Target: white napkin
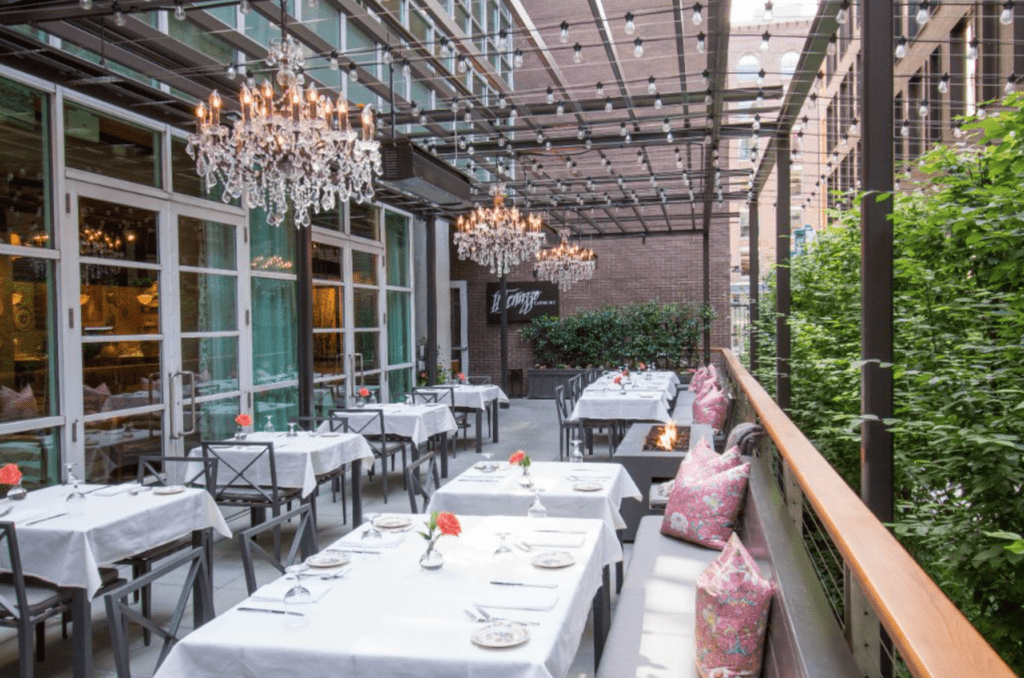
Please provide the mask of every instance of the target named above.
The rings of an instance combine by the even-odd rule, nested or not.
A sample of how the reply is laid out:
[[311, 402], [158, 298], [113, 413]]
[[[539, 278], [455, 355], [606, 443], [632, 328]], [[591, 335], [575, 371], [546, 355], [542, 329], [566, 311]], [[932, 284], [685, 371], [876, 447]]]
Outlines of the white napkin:
[[554, 608], [559, 599], [557, 592], [550, 590], [527, 589], [523, 587], [509, 587], [510, 591], [503, 587], [493, 587], [479, 594], [474, 599], [474, 604], [486, 608], [494, 608], [539, 611], [548, 611]]
[[[349, 536], [335, 543], [331, 548], [343, 549], [348, 548], [354, 549], [377, 548], [394, 548], [404, 542], [408, 532], [391, 531], [384, 529], [380, 529], [382, 536], [381, 540], [362, 539], [362, 534], [367, 530], [361, 529], [356, 533], [351, 534], [355, 536]], [[418, 530], [418, 527], [414, 527], [413, 530]], [[422, 524], [420, 527], [425, 530]]]
[[20, 527], [26, 526], [30, 523], [66, 513], [65, 509], [38, 509], [26, 511], [20, 511], [16, 510], [6, 518], [12, 521]]
[[[253, 601], [268, 602], [283, 602], [285, 594], [295, 586], [295, 580], [281, 578], [260, 588], [249, 598]], [[311, 592], [312, 602], [317, 602], [331, 590], [331, 586], [328, 582], [314, 580], [310, 577], [303, 576], [302, 585]]]
[[126, 493], [131, 489], [138, 487], [138, 482], [134, 482], [114, 486], [93, 492], [93, 496], [106, 497], [111, 497]]
[[535, 532], [527, 534], [521, 540], [532, 547], [543, 547], [578, 548], [583, 546], [585, 539], [585, 535], [575, 534], [549, 533], [540, 533]]

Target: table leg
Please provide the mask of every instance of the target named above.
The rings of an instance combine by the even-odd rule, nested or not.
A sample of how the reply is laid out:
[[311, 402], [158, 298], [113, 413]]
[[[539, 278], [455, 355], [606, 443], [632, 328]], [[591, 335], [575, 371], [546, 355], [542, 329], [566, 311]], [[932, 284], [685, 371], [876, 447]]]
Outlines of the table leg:
[[493, 418], [492, 425], [492, 443], [499, 443], [499, 414], [500, 404], [497, 398], [492, 403], [493, 412], [492, 417]]
[[610, 570], [606, 564], [602, 571], [602, 584], [595, 594], [593, 601], [593, 624], [595, 672], [598, 668], [603, 654], [606, 638], [610, 624]]
[[448, 442], [449, 440], [447, 432], [441, 432], [441, 478], [448, 478]]
[[[623, 585], [624, 577], [624, 560], [621, 560], [616, 563], [616, 593], [620, 593]], [[625, 529], [620, 529], [615, 531], [622, 548], [623, 545]]]
[[92, 635], [91, 600], [85, 588], [74, 588], [72, 602], [73, 644], [73, 677], [78, 678], [92, 678]]
[[[207, 585], [211, 595], [213, 590], [213, 580], [212, 528], [207, 528], [203, 530], [192, 530], [191, 540], [193, 549], [202, 546], [207, 564]], [[198, 576], [193, 585], [193, 628], [198, 628], [205, 623], [206, 619], [203, 607], [200, 602], [204, 596]]]
[[351, 484], [353, 527], [361, 525], [363, 521], [363, 511], [361, 491], [361, 459], [356, 459], [352, 461], [351, 467], [352, 477]]
[[479, 409], [475, 409], [475, 424], [476, 452], [478, 454], [482, 452], [482, 419], [483, 411]]

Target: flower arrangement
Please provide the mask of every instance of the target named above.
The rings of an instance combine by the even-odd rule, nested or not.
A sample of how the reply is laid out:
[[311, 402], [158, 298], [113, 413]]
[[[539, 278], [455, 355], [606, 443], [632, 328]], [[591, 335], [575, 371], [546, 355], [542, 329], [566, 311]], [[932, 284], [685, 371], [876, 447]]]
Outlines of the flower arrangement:
[[623, 378], [621, 375], [614, 377], [613, 382], [614, 384], [619, 385], [623, 382]]
[[363, 398], [366, 398], [370, 396], [370, 392], [366, 387], [362, 387], [358, 392], [358, 395]]
[[0, 469], [0, 485], [17, 485], [22, 478], [22, 474], [16, 464], [10, 463]]
[[630, 371], [627, 367], [622, 370], [621, 376], [627, 379], [630, 375]]
[[240, 427], [246, 427], [252, 425], [253, 421], [251, 416], [245, 413], [241, 413], [234, 418], [235, 423]]
[[518, 450], [509, 457], [509, 465], [518, 465], [524, 468], [528, 468], [531, 464], [531, 458], [522, 450]]
[[647, 365], [643, 362], [639, 362], [636, 366], [637, 370], [639, 371], [643, 371], [647, 369]]
[[466, 378], [464, 374], [465, 373], [459, 372], [456, 376], [456, 380], [460, 383], [466, 383]]
[[451, 536], [456, 537], [460, 535], [462, 530], [461, 525], [457, 517], [449, 512], [440, 512], [434, 511], [426, 524], [427, 532], [420, 532], [421, 536], [428, 542], [427, 551], [422, 555], [419, 562], [421, 567], [426, 570], [436, 570], [441, 568], [444, 562], [443, 555], [434, 549], [437, 540], [442, 536]]

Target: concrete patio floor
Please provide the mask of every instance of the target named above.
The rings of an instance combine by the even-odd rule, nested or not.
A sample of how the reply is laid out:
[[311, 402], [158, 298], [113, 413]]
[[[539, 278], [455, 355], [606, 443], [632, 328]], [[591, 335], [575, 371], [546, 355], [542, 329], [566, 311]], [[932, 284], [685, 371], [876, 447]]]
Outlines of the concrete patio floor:
[[[553, 400], [514, 399], [510, 408], [500, 412], [500, 442], [495, 444], [487, 439], [482, 451], [494, 453], [494, 460], [502, 460], [518, 449], [524, 449], [537, 461], [557, 461], [559, 428]], [[247, 597], [237, 541], [221, 539], [214, 547], [214, 563], [215, 611], [226, 610]], [[41, 678], [72, 678], [71, 640], [62, 640], [59, 617], [47, 623], [46, 661], [35, 663], [35, 675]], [[364, 512], [409, 513], [409, 502], [401, 481], [400, 467], [390, 477], [388, 502], [384, 504], [379, 477], [363, 480]], [[318, 503], [318, 543], [322, 548], [352, 530], [351, 519], [343, 523], [341, 502], [332, 502], [329, 490], [322, 488]], [[104, 608], [101, 600], [95, 600], [93, 609], [94, 678], [114, 678], [115, 674]], [[152, 676], [160, 644], [154, 641], [148, 648], [143, 645], [141, 630], [133, 626], [131, 630], [131, 664], [133, 676], [148, 678]], [[568, 677], [585, 678], [594, 675], [592, 631], [589, 620]], [[180, 587], [169, 581], [153, 585], [153, 614], [155, 618], [169, 618], [180, 591]], [[17, 676], [17, 642], [14, 632], [4, 629], [0, 631], [0, 677]], [[481, 458], [473, 452], [472, 437], [467, 444], [460, 440], [456, 457], [449, 460], [449, 481]], [[225, 512], [233, 532], [249, 527], [248, 512]], [[594, 463], [607, 462], [607, 447], [599, 442], [595, 447]], [[267, 564], [260, 581], [272, 579], [272, 569]], [[130, 579], [130, 568], [124, 568], [123, 576]], [[190, 610], [183, 625], [192, 622]], [[626, 544], [627, 565], [631, 548]]]

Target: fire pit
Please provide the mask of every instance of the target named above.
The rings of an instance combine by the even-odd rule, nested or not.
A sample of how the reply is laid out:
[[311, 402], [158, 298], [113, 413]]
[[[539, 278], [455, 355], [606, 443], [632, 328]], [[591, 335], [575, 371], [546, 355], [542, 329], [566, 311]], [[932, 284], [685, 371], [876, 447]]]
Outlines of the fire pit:
[[669, 422], [664, 426], [652, 426], [644, 439], [642, 451], [669, 451], [686, 452], [689, 448], [690, 427], [683, 427], [680, 431], [673, 422]]

